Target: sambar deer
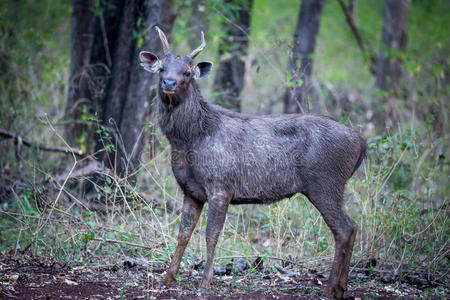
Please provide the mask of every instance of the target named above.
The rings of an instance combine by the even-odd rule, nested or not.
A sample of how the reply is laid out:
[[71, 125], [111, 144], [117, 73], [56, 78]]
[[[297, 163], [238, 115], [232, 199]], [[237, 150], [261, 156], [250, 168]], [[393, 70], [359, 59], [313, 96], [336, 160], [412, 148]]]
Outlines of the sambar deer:
[[208, 76], [213, 65], [209, 62], [194, 63], [194, 59], [206, 46], [202, 31], [202, 44], [187, 56], [177, 56], [171, 53], [168, 41], [164, 33], [156, 26], [163, 46], [164, 56], [160, 61], [156, 55], [144, 51], [140, 53], [141, 64], [148, 72], [159, 73], [159, 125], [171, 144], [173, 173], [184, 194], [184, 201], [177, 247], [162, 283], [169, 285], [174, 281], [184, 252], [205, 203], [209, 204], [207, 217], [206, 236], [207, 257], [200, 288], [209, 289], [213, 274], [213, 262], [216, 245], [224, 224], [229, 204], [269, 204], [300, 193], [304, 194], [318, 210], [333, 233], [335, 241], [335, 255], [328, 282], [324, 292], [324, 296], [342, 298], [347, 286], [350, 261], [358, 225], [346, 213], [343, 198], [345, 184], [364, 160], [366, 149], [366, 142], [360, 134], [351, 128], [325, 116], [306, 114], [287, 114], [256, 116], [237, 113], [204, 101], [195, 80]]

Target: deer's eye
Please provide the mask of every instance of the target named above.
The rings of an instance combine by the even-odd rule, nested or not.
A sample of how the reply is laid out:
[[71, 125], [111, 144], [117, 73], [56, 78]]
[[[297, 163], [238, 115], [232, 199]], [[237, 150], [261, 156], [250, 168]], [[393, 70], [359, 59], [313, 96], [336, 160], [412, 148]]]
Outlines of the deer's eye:
[[186, 72], [183, 74], [187, 77], [188, 77], [192, 74], [189, 72], [190, 71]]
[[160, 74], [161, 73], [165, 71], [165, 69], [161, 67], [159, 70]]

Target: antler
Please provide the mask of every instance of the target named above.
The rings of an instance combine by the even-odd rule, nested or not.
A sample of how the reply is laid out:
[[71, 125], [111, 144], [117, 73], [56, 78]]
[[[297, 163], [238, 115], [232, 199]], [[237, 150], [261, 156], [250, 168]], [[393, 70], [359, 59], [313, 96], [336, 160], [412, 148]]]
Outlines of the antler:
[[201, 37], [202, 41], [201, 45], [190, 53], [188, 56], [193, 59], [204, 49], [206, 45], [203, 30], [201, 33]]
[[162, 30], [157, 26], [155, 26], [155, 28], [158, 32], [159, 36], [163, 46], [163, 50], [164, 54], [168, 54], [166, 53], [170, 52], [170, 48], [169, 43], [166, 36]]

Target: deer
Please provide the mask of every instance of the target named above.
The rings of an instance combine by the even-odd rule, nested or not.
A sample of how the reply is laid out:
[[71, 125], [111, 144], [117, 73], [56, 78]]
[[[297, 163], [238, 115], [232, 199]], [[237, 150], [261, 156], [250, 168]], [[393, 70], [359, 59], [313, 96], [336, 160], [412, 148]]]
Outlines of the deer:
[[350, 262], [357, 232], [357, 225], [346, 212], [343, 195], [346, 183], [360, 166], [366, 155], [366, 141], [356, 130], [327, 116], [311, 114], [280, 114], [256, 116], [235, 112], [208, 102], [203, 98], [196, 81], [207, 76], [212, 70], [212, 62], [194, 63], [194, 59], [206, 46], [204, 35], [201, 31], [201, 45], [188, 55], [178, 56], [172, 54], [168, 40], [164, 32], [155, 26], [162, 44], [164, 58], [160, 59], [153, 53], [145, 51], [139, 53], [140, 64], [146, 71], [159, 74], [158, 100], [159, 126], [171, 145], [171, 167], [175, 178], [184, 195], [177, 245], [169, 266], [161, 281], [162, 285], [169, 286], [174, 282], [180, 267], [181, 260], [205, 203], [208, 203], [206, 231], [206, 261], [199, 289], [203, 291], [210, 289], [213, 276], [213, 263], [216, 246], [230, 205], [251, 204], [270, 204], [301, 193], [317, 208], [335, 238], [335, 254], [328, 281], [323, 294], [330, 298], [342, 298], [347, 287]]

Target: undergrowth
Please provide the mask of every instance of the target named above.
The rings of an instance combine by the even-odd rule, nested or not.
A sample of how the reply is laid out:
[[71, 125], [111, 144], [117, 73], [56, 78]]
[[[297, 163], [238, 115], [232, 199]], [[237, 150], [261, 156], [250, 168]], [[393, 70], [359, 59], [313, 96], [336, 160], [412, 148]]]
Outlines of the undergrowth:
[[[176, 245], [182, 195], [171, 174], [169, 158], [169, 147], [163, 140], [159, 154], [150, 161], [142, 162], [137, 189], [133, 190], [113, 173], [101, 172], [105, 179], [88, 197], [81, 198], [82, 182], [92, 181], [92, 176], [69, 179], [61, 191], [62, 179], [56, 180], [53, 174], [33, 167], [31, 161], [25, 164], [31, 167], [26, 171], [35, 173], [35, 181], [16, 188], [13, 201], [3, 207], [0, 227], [1, 251], [13, 248], [16, 253], [27, 251], [36, 256], [43, 256], [70, 264], [99, 263], [111, 263], [125, 257], [143, 257], [156, 263], [167, 263]], [[375, 258], [397, 273], [401, 273], [405, 264], [411, 269], [427, 273], [430, 278], [446, 276], [449, 234], [447, 185], [441, 175], [448, 174], [449, 166], [440, 159], [442, 148], [449, 142], [445, 138], [429, 141], [419, 129], [408, 129], [388, 136], [376, 136], [368, 140], [369, 150], [366, 161], [348, 184], [345, 196], [347, 208], [359, 226], [353, 259], [355, 263]], [[224, 264], [234, 258], [243, 257], [254, 258], [260, 256], [270, 265], [286, 260], [302, 265], [312, 267], [322, 260], [331, 260], [334, 250], [334, 243], [331, 233], [318, 212], [303, 196], [298, 195], [269, 206], [231, 206], [217, 251], [216, 262]], [[194, 233], [184, 259], [186, 264], [205, 253], [204, 235], [206, 224], [206, 208]]]

